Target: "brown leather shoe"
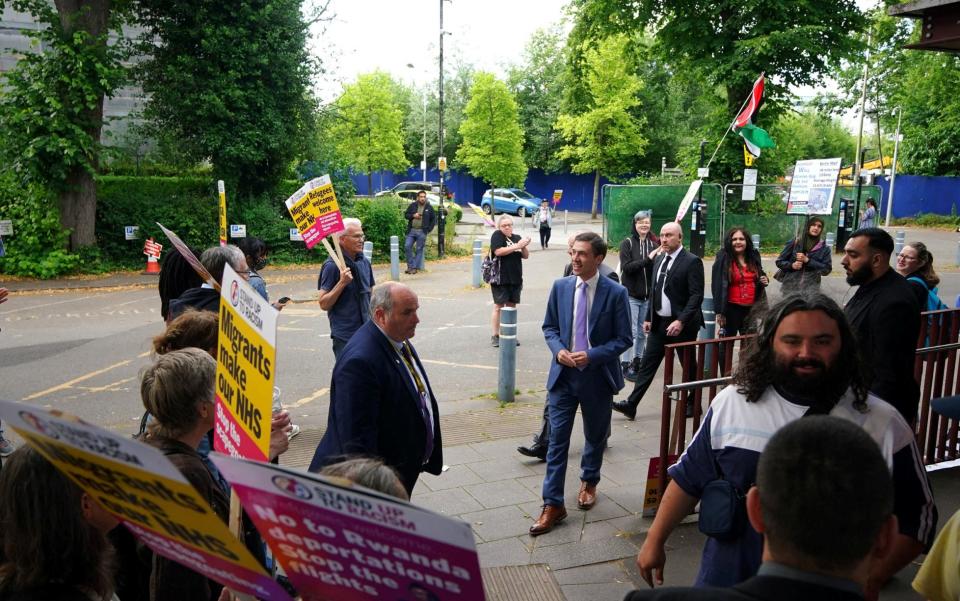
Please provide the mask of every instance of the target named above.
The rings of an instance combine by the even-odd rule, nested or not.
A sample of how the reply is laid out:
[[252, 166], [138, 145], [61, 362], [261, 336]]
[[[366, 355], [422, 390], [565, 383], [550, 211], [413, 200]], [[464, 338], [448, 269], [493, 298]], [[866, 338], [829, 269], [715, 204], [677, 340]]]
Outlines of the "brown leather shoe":
[[578, 500], [578, 507], [583, 510], [590, 510], [596, 503], [596, 484], [592, 485], [582, 480], [577, 502]]
[[541, 515], [535, 523], [530, 527], [529, 531], [531, 536], [537, 536], [548, 532], [567, 517], [567, 513], [564, 506], [544, 505]]

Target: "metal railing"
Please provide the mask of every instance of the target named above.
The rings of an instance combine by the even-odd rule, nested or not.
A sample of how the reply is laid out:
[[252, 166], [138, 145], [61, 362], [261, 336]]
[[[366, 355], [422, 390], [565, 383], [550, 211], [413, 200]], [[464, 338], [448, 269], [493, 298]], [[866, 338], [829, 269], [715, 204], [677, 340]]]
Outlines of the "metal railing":
[[[687, 446], [687, 406], [692, 405], [691, 436], [699, 428], [703, 413], [718, 391], [731, 381], [735, 345], [739, 342], [740, 348], [755, 336], [743, 336], [700, 340], [665, 346], [664, 375], [661, 416], [660, 449], [657, 499], [661, 497], [667, 482], [667, 468]], [[941, 416], [930, 410], [931, 399], [960, 394], [960, 308], [921, 313], [921, 330], [917, 345], [914, 375], [921, 388], [921, 397], [914, 429], [918, 447], [925, 466], [960, 459], [960, 422]], [[675, 360], [679, 356], [682, 367], [679, 381], [675, 382]]]

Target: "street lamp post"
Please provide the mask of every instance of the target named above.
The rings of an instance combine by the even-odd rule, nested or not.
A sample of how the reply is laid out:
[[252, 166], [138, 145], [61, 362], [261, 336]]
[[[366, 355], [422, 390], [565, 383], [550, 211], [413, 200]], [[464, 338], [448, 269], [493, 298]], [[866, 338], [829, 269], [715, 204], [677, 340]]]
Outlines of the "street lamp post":
[[[439, 127], [438, 136], [439, 146], [438, 159], [444, 156], [444, 80], [443, 57], [443, 44], [446, 33], [443, 28], [443, 5], [446, 0], [440, 0], [439, 64]], [[445, 168], [440, 170], [440, 197], [438, 215], [438, 257], [442, 259], [445, 255], [445, 223], [446, 219], [445, 198]]]
[[889, 227], [892, 214], [892, 209], [894, 198], [894, 191], [897, 165], [898, 149], [901, 135], [900, 132], [902, 113], [902, 106], [897, 106], [898, 119], [895, 137], [895, 145], [891, 168], [891, 173], [890, 188], [886, 210], [885, 227]]

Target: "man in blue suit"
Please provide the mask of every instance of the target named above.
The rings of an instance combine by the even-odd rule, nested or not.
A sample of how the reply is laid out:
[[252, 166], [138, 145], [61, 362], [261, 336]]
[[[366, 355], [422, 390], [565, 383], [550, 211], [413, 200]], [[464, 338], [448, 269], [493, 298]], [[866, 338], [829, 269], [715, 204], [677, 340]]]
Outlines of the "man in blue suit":
[[416, 294], [406, 286], [392, 281], [373, 287], [371, 295], [371, 319], [362, 325], [350, 339], [336, 363], [332, 377], [327, 428], [310, 465], [311, 472], [352, 455], [375, 455], [397, 471], [407, 492], [410, 495], [422, 470], [437, 475], [441, 474], [442, 454], [438, 407], [424, 368], [410, 342], [419, 321], [417, 314], [419, 306]]
[[550, 430], [546, 473], [543, 486], [544, 507], [540, 516], [530, 529], [530, 534], [534, 536], [548, 532], [567, 516], [564, 504], [564, 485], [570, 439], [578, 404], [581, 409], [586, 442], [581, 459], [581, 483], [577, 506], [588, 511], [596, 502], [596, 488], [600, 478], [603, 448], [610, 423], [612, 398], [624, 385], [618, 356], [632, 344], [628, 295], [624, 287], [599, 274], [599, 267], [607, 252], [607, 245], [597, 233], [586, 232], [576, 236], [571, 253], [573, 275], [555, 281], [551, 291], [542, 330], [554, 358], [547, 380]]

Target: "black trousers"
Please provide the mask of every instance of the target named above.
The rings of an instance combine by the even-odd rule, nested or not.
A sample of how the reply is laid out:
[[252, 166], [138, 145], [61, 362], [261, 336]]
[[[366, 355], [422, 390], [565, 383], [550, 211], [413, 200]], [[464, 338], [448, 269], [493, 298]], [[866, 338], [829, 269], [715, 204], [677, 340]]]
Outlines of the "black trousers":
[[728, 303], [725, 310], [724, 315], [726, 322], [724, 328], [725, 336], [734, 336], [748, 333], [752, 328], [752, 324], [747, 322], [747, 318], [753, 306], [748, 306]]
[[541, 227], [539, 230], [541, 246], [544, 247], [548, 245], [551, 235], [551, 228], [547, 227]]
[[[667, 336], [666, 329], [673, 319], [666, 318], [654, 321], [647, 338], [643, 356], [638, 371], [638, 376], [633, 390], [626, 401], [635, 409], [639, 404], [653, 380], [663, 360], [665, 352], [664, 345], [692, 341], [696, 339], [698, 328], [688, 327], [681, 331], [678, 336]], [[695, 372], [696, 362], [695, 354], [691, 352], [687, 361], [681, 354], [681, 362], [686, 374], [691, 375]]]

